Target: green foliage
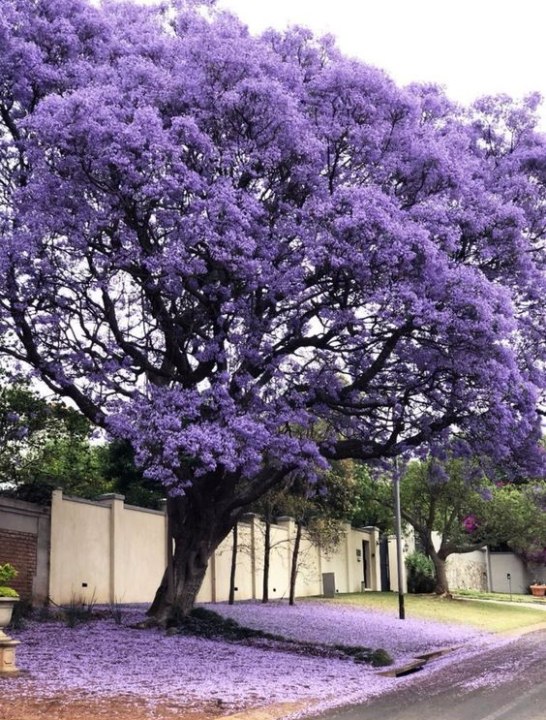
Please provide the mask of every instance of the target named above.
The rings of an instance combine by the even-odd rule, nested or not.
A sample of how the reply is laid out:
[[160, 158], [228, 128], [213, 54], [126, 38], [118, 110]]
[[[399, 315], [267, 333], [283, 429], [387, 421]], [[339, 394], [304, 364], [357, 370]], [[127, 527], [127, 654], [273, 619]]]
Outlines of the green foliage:
[[183, 617], [177, 622], [177, 626], [181, 634], [186, 634], [209, 638], [221, 638], [227, 640], [235, 641], [244, 640], [250, 638], [259, 638], [273, 640], [283, 640], [282, 636], [274, 635], [258, 630], [242, 626], [232, 619], [227, 619], [215, 612], [204, 608], [199, 607], [193, 609], [189, 615]]
[[382, 667], [392, 665], [393, 661], [391, 657], [387, 651], [381, 648], [380, 648], [373, 651], [370, 660], [372, 667]]
[[18, 576], [18, 572], [14, 566], [10, 563], [0, 564], [0, 585], [6, 585]]
[[60, 402], [54, 402], [41, 397], [24, 382], [0, 383], [0, 493], [44, 505], [49, 504], [52, 491], [59, 487], [65, 494], [92, 499], [106, 492], [116, 492], [124, 495], [128, 504], [157, 509], [164, 493], [157, 483], [145, 479], [135, 465], [133, 450], [127, 442], [119, 441], [100, 444], [91, 442], [91, 425], [82, 414]]
[[[491, 469], [491, 478], [482, 472], [477, 458], [457, 459], [448, 457], [443, 462], [431, 457], [427, 461], [410, 463], [401, 481], [401, 500], [403, 517], [414, 527], [424, 552], [434, 559], [436, 571], [450, 554], [470, 551], [486, 544], [492, 545], [505, 544], [528, 561], [546, 563], [546, 484], [542, 482], [520, 482], [509, 483], [499, 480], [500, 475]], [[441, 545], [435, 549], [432, 542], [432, 531], [438, 531]]]
[[434, 565], [431, 559], [426, 555], [420, 552], [414, 552], [406, 557], [405, 562], [407, 570], [407, 579], [408, 591], [411, 593], [428, 593], [433, 592], [435, 585], [435, 576]]
[[90, 442], [91, 427], [88, 421], [77, 411], [59, 402], [54, 402], [41, 397], [24, 382], [0, 383], [0, 492], [31, 502], [48, 504], [53, 489], [60, 488], [67, 494], [92, 498], [108, 490], [108, 486], [102, 476], [99, 448]]
[[20, 598], [18, 592], [8, 585], [18, 574], [18, 572], [14, 566], [10, 563], [0, 564], [0, 597]]
[[[488, 533], [491, 544], [505, 543], [515, 552], [532, 561], [533, 552], [540, 557], [546, 546], [546, 513], [542, 504], [546, 495], [546, 483], [531, 482], [526, 484], [505, 485], [494, 488], [490, 502], [483, 502], [478, 510]], [[540, 558], [541, 563], [546, 558]]]
[[402, 478], [400, 487], [402, 512], [418, 533], [426, 552], [430, 549], [430, 533], [435, 530], [441, 534], [444, 544], [461, 547], [466, 546], [471, 542], [479, 543], [479, 538], [470, 538], [463, 524], [465, 517], [475, 512], [481, 501], [480, 490], [491, 485], [485, 477], [466, 460], [450, 460], [442, 464], [433, 458], [423, 462], [411, 462]]
[[156, 481], [144, 478], [141, 470], [136, 467], [133, 449], [127, 441], [115, 440], [100, 448], [100, 460], [101, 472], [111, 491], [124, 495], [126, 504], [154, 509], [158, 509], [161, 501], [164, 497], [164, 490]]
[[350, 646], [339, 644], [334, 646], [335, 649], [339, 651], [344, 655], [352, 657], [356, 663], [363, 663], [370, 664], [374, 667], [384, 667], [392, 664], [393, 660], [387, 651], [381, 648], [374, 650], [361, 646]]
[[19, 598], [19, 594], [12, 588], [8, 586], [4, 586], [0, 585], [0, 597], [4, 597]]
[[25, 473], [21, 478], [16, 491], [17, 498], [41, 504], [47, 504], [53, 490], [59, 488], [68, 495], [92, 499], [110, 490], [110, 485], [104, 477], [101, 464], [100, 447], [91, 445], [87, 439], [60, 436], [44, 444], [28, 464]]
[[392, 484], [389, 478], [373, 478], [366, 466], [360, 463], [353, 463], [353, 476], [355, 485], [353, 503], [353, 511], [350, 517], [351, 522], [355, 527], [368, 526], [376, 526], [385, 533], [394, 533], [393, 499]]

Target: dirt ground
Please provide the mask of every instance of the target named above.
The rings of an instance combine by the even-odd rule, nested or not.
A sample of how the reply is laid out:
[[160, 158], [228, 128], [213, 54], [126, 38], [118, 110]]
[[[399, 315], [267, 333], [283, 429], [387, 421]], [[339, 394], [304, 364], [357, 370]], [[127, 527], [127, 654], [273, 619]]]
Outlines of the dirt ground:
[[150, 705], [141, 700], [123, 697], [105, 698], [84, 698], [64, 694], [47, 700], [29, 697], [6, 701], [2, 700], [0, 684], [0, 720], [217, 720], [221, 717], [232, 720], [277, 720], [290, 713], [303, 709], [307, 703], [286, 703], [255, 708], [251, 708], [235, 713], [215, 703], [194, 705], [183, 705], [166, 701]]

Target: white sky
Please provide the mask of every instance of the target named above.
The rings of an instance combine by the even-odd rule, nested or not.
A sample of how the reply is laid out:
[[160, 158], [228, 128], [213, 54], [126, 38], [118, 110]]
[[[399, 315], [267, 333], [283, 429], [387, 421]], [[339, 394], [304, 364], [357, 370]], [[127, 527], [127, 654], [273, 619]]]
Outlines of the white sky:
[[[386, 0], [219, 0], [219, 6], [231, 9], [255, 32], [270, 26], [282, 28], [290, 24], [303, 24], [320, 33], [333, 33], [344, 52], [361, 58], [368, 63], [384, 69], [400, 84], [416, 81], [430, 81], [443, 85], [452, 99], [467, 103], [480, 95], [504, 92], [517, 98], [537, 89], [546, 98], [546, 0]], [[542, 108], [543, 125], [546, 120], [546, 107]]]

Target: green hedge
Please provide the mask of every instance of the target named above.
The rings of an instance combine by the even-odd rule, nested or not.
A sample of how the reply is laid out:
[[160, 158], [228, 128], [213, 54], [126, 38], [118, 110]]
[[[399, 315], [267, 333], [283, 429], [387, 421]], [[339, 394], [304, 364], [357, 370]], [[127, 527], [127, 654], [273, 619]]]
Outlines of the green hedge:
[[405, 561], [407, 572], [407, 580], [408, 592], [413, 593], [430, 593], [434, 591], [435, 585], [435, 578], [434, 565], [431, 559], [421, 552], [414, 552], [406, 557]]

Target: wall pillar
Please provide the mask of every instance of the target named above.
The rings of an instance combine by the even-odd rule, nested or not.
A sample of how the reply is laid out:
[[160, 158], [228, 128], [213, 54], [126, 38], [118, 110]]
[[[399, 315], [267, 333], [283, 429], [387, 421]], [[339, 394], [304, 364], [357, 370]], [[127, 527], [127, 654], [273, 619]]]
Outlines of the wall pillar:
[[286, 529], [286, 565], [288, 569], [288, 581], [287, 585], [289, 586], [293, 552], [296, 530], [294, 517], [286, 516], [281, 516], [276, 519], [276, 524]]
[[33, 601], [43, 605], [48, 602], [49, 590], [50, 556], [50, 527], [51, 523], [49, 509], [45, 509], [38, 519], [37, 530], [37, 570], [33, 585]]
[[62, 594], [60, 570], [56, 561], [58, 557], [58, 548], [62, 547], [63, 541], [62, 533], [63, 525], [62, 511], [63, 509], [63, 493], [61, 489], [57, 489], [52, 492], [51, 503], [50, 532], [50, 560], [49, 583], [49, 598], [55, 603], [59, 604]]
[[381, 577], [380, 554], [380, 532], [378, 528], [374, 526], [367, 526], [362, 529], [368, 534], [370, 546], [370, 557], [369, 561], [370, 571], [370, 588], [375, 591], [381, 590]]
[[[344, 523], [345, 541], [345, 554], [346, 576], [346, 588], [345, 592], [352, 592], [353, 562], [354, 562], [353, 555], [353, 548], [351, 528], [351, 523]], [[339, 589], [337, 581], [336, 583], [336, 590]]]
[[114, 604], [122, 601], [122, 589], [120, 586], [120, 579], [123, 569], [120, 550], [124, 540], [122, 536], [122, 514], [124, 510], [124, 504], [125, 496], [113, 493], [108, 493], [98, 497], [97, 502], [110, 506], [110, 587], [109, 591], [110, 599], [110, 603]]
[[257, 600], [257, 575], [256, 552], [256, 540], [257, 528], [256, 528], [258, 517], [255, 513], [247, 513], [242, 516], [242, 520], [250, 525], [250, 548], [249, 548], [251, 568], [251, 583], [252, 591], [251, 595], [253, 600]]

